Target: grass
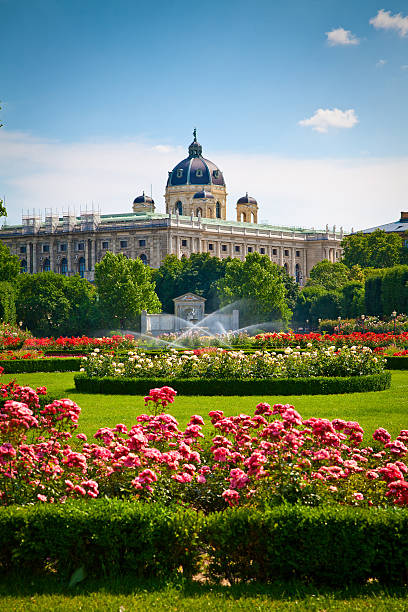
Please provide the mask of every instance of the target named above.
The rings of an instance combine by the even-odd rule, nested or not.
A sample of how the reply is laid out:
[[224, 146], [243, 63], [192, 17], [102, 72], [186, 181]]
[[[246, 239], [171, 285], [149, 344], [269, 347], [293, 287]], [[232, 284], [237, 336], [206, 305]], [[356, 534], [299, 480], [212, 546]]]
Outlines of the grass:
[[[176, 611], [270, 610], [274, 611], [299, 610], [321, 611], [325, 610], [354, 611], [404, 611], [408, 609], [407, 589], [383, 589], [376, 583], [344, 590], [324, 589], [305, 584], [240, 585], [231, 587], [190, 582], [159, 583], [155, 582], [140, 582], [128, 577], [97, 581], [86, 579], [75, 587], [70, 588], [54, 578], [31, 578], [21, 577], [0, 579], [0, 610], [25, 611], [31, 612], [80, 610], [125, 612], [150, 609]], [[408, 426], [408, 371], [393, 371], [391, 389], [385, 391], [331, 396], [242, 397], [178, 397], [169, 410], [184, 427], [193, 413], [207, 416], [209, 410], [219, 409], [230, 415], [244, 412], [251, 414], [259, 401], [274, 403], [291, 403], [304, 417], [317, 416], [329, 418], [337, 417], [360, 422], [369, 437], [378, 426], [386, 427], [393, 436]], [[100, 426], [113, 426], [122, 421], [128, 426], [134, 423], [137, 415], [145, 411], [143, 398], [139, 396], [119, 396], [80, 394], [74, 390], [74, 373], [34, 373], [2, 376], [2, 383], [16, 378], [19, 384], [35, 387], [46, 385], [51, 396], [70, 397], [82, 407], [79, 430], [91, 437]]]
[[310, 585], [306, 586], [298, 583], [264, 585], [248, 584], [229, 587], [184, 581], [164, 584], [150, 581], [141, 583], [129, 577], [119, 577], [115, 580], [103, 581], [88, 580], [72, 588], [47, 578], [28, 580], [18, 575], [14, 580], [0, 582], [1, 610], [40, 612], [51, 610], [62, 611], [72, 610], [125, 612], [151, 609], [171, 611], [226, 611], [245, 610], [249, 611], [266, 610], [278, 611], [302, 610], [319, 611], [328, 610], [351, 611], [406, 611], [408, 604], [406, 589], [384, 589], [374, 584], [342, 590], [318, 589]]
[[[337, 395], [317, 396], [286, 396], [282, 397], [254, 396], [248, 397], [230, 396], [226, 397], [214, 396], [177, 397], [174, 404], [168, 410], [177, 418], [181, 427], [185, 426], [192, 414], [199, 414], [206, 418], [210, 410], [222, 410], [228, 415], [243, 413], [252, 414], [258, 402], [265, 401], [271, 404], [277, 403], [292, 404], [305, 417], [317, 416], [328, 418], [341, 418], [358, 421], [370, 437], [378, 426], [386, 427], [394, 437], [402, 429], [408, 429], [408, 371], [393, 371], [391, 388], [385, 391]], [[142, 396], [87, 394], [77, 393], [74, 386], [74, 373], [30, 373], [32, 374], [3, 375], [2, 381], [6, 382], [15, 378], [19, 384], [35, 387], [46, 385], [50, 394], [59, 397], [68, 397], [77, 402], [82, 409], [79, 429], [91, 437], [100, 426], [114, 426], [118, 423], [123, 423], [128, 426], [134, 424], [136, 416], [145, 410]]]

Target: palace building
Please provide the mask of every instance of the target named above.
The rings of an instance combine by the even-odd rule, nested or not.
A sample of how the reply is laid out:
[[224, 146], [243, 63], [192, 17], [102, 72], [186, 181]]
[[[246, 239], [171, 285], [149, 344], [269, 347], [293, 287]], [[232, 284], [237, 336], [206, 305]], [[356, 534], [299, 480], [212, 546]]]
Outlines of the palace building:
[[169, 253], [180, 257], [202, 252], [221, 258], [231, 257], [243, 259], [248, 253], [255, 252], [266, 255], [275, 263], [284, 267], [300, 284], [304, 284], [313, 266], [324, 258], [336, 263], [341, 255], [342, 228], [329, 230], [328, 226], [320, 231], [295, 227], [281, 227], [258, 222], [258, 202], [247, 193], [236, 202], [236, 221], [226, 220], [227, 192], [223, 173], [215, 164], [204, 157], [194, 129], [194, 139], [188, 150], [188, 157], [179, 162], [168, 175], [164, 198], [166, 213], [156, 213], [154, 200], [143, 193], [133, 201], [132, 212], [120, 214], [103, 214], [86, 211], [77, 216], [68, 212], [60, 216], [51, 212], [46, 213], [44, 219], [34, 215], [23, 215], [22, 225], [4, 225], [0, 232], [0, 238], [21, 261], [21, 271], [31, 273], [51, 270], [67, 275], [78, 275], [93, 281], [95, 266], [107, 252], [122, 253], [130, 258], [138, 258], [155, 269]]

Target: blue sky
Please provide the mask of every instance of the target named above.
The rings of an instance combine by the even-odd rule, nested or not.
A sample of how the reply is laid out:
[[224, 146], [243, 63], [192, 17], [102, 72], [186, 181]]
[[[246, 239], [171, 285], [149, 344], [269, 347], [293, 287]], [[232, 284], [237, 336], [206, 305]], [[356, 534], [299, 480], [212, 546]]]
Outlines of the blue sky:
[[0, 99], [2, 104], [0, 139], [0, 194], [5, 195], [11, 223], [19, 220], [22, 208], [80, 208], [93, 202], [101, 207], [103, 213], [129, 211], [130, 201], [143, 189], [152, 190], [159, 210], [163, 210], [163, 195], [167, 172], [183, 157], [195, 125], [205, 154], [223, 169], [229, 192], [229, 218], [234, 218], [234, 200], [247, 190], [259, 200], [262, 218], [276, 224], [321, 226], [327, 223], [360, 228], [392, 220], [407, 207], [408, 171], [407, 135], [408, 131], [408, 2], [337, 0], [267, 0], [188, 3], [175, 0], [153, 2], [122, 0], [0, 0], [1, 39]]

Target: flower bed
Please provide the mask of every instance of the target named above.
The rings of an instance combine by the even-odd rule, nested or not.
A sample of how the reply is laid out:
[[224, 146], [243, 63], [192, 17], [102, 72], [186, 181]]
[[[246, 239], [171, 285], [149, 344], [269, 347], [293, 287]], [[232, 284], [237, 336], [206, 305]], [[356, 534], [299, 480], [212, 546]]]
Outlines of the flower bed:
[[179, 352], [175, 350], [168, 352], [148, 355], [142, 352], [130, 351], [125, 355], [120, 355], [120, 359], [113, 354], [102, 353], [97, 349], [88, 357], [82, 359], [81, 370], [89, 377], [101, 378], [105, 376], [135, 378], [198, 379], [211, 380], [261, 380], [273, 378], [300, 378], [326, 376], [361, 376], [384, 372], [385, 360], [383, 356], [374, 354], [368, 347], [343, 347], [337, 350], [332, 346], [324, 350], [303, 352], [286, 349], [284, 353], [276, 354], [272, 352], [258, 351], [248, 354], [243, 351], [229, 351], [221, 349], [214, 349]]
[[80, 337], [39, 338], [30, 338], [24, 341], [24, 347], [28, 349], [31, 348], [35, 349], [63, 351], [91, 351], [97, 348], [117, 349], [118, 348], [133, 348], [135, 344], [133, 335], [114, 335], [110, 337], [92, 338], [84, 336]]
[[[259, 403], [253, 415], [239, 414], [230, 418], [216, 410], [209, 413], [214, 430], [207, 443], [203, 431], [204, 419], [199, 415], [193, 415], [184, 431], [180, 430], [176, 419], [164, 411], [177, 393], [170, 387], [152, 389], [145, 399], [147, 408], [153, 407], [153, 414], [140, 414], [133, 426], [100, 427], [91, 443], [81, 432], [74, 437], [81, 409], [70, 399], [56, 400], [44, 406], [40, 404], [38, 393], [30, 388], [6, 385], [1, 388], [4, 401], [0, 414], [0, 504], [62, 503], [71, 498], [92, 499], [101, 496], [143, 500], [168, 504], [177, 502], [207, 512], [224, 509], [228, 505], [262, 509], [283, 503], [299, 503], [307, 505], [347, 505], [363, 507], [408, 506], [408, 430], [402, 430], [394, 440], [384, 428], [374, 431], [372, 446], [363, 445], [364, 432], [358, 422], [317, 418], [304, 419], [291, 405]], [[37, 392], [46, 393], [45, 387]]]
[[267, 333], [254, 336], [252, 344], [261, 348], [272, 347], [285, 347], [289, 346], [293, 348], [299, 346], [302, 348], [334, 345], [338, 348], [344, 346], [366, 346], [372, 349], [383, 347], [395, 346], [403, 348], [408, 348], [408, 332], [404, 332], [395, 334], [390, 332], [384, 333], [362, 332], [355, 332], [348, 334], [339, 333], [331, 334], [310, 333], [306, 334], [286, 333], [280, 332], [278, 333]]

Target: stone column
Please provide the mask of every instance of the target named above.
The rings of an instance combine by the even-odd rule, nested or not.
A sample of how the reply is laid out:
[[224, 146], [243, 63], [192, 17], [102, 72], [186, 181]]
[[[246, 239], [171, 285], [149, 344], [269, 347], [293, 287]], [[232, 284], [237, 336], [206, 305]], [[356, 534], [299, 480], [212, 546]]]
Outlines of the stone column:
[[283, 246], [279, 246], [281, 247], [278, 247], [279, 251], [279, 264], [282, 268], [284, 264], [284, 259], [283, 255], [284, 251], [284, 247]]
[[95, 269], [96, 253], [96, 241], [97, 240], [93, 239], [90, 241], [91, 253], [91, 269], [93, 273]]
[[50, 271], [54, 271], [54, 247], [55, 245], [54, 240], [51, 240], [50, 243], [50, 254], [49, 252], [50, 258]]
[[[89, 271], [89, 258], [88, 241], [86, 238], [84, 241], [84, 249], [85, 269], [85, 273]], [[85, 275], [85, 278], [87, 278], [87, 275]]]
[[67, 248], [67, 275], [71, 277], [72, 271], [72, 261], [71, 263], [72, 257], [72, 241], [68, 235]]
[[33, 250], [33, 259], [32, 263], [33, 269], [33, 273], [34, 275], [37, 271], [37, 244], [34, 240], [32, 244]]

